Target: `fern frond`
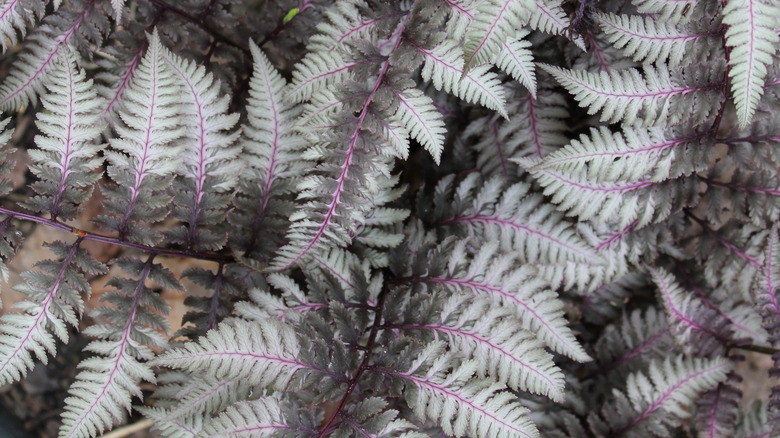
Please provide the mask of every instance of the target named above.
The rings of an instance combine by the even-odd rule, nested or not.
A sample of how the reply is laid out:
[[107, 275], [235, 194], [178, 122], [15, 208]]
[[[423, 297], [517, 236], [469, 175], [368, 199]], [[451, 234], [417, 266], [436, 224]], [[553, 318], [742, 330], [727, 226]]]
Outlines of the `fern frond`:
[[46, 364], [49, 354], [54, 355], [56, 350], [56, 341], [53, 335], [63, 342], [67, 342], [68, 334], [67, 325], [78, 326], [78, 319], [84, 309], [82, 294], [88, 295], [90, 288], [86, 277], [106, 273], [106, 267], [92, 259], [80, 246], [82, 240], [78, 240], [71, 245], [58, 241], [49, 245], [52, 252], [61, 257], [60, 261], [45, 260], [36, 264], [37, 270], [25, 271], [22, 276], [26, 283], [16, 285], [14, 289], [27, 295], [31, 300], [19, 302], [14, 306], [22, 312], [7, 312], [0, 319], [0, 384], [10, 383], [24, 377], [34, 365], [34, 357]]
[[[235, 229], [231, 234], [231, 245], [253, 257], [260, 255], [268, 256], [277, 248], [286, 230], [286, 220], [293, 211], [292, 206], [284, 197], [294, 192], [298, 174], [303, 171], [304, 164], [300, 159], [299, 154], [304, 144], [303, 138], [293, 130], [293, 122], [300, 113], [299, 106], [290, 104], [285, 98], [288, 87], [286, 82], [271, 64], [265, 54], [252, 42], [250, 46], [254, 59], [254, 71], [250, 84], [247, 123], [244, 127], [241, 143], [245, 153], [250, 157], [244, 174], [239, 180], [238, 193], [233, 201], [235, 208], [228, 218]], [[259, 239], [261, 228], [265, 230], [264, 239]]]
[[675, 427], [692, 415], [691, 408], [699, 395], [723, 382], [731, 366], [727, 360], [717, 358], [712, 360], [683, 358], [678, 356], [677, 358], [651, 362], [647, 374], [639, 372], [630, 374], [626, 382], [626, 393], [613, 389], [614, 400], [606, 404], [602, 410], [602, 419], [593, 413], [587, 418], [595, 434], [613, 434], [617, 436], [649, 437], [668, 434], [669, 427]]
[[466, 435], [493, 438], [515, 437], [534, 438], [539, 436], [539, 432], [527, 416], [528, 410], [514, 400], [514, 395], [502, 390], [504, 386], [479, 379], [472, 379], [477, 365], [472, 361], [460, 362], [450, 354], [446, 353], [441, 342], [434, 342], [425, 348], [417, 357], [409, 369], [391, 374], [405, 382], [404, 389], [405, 397], [416, 415], [422, 419], [427, 419], [440, 424], [445, 433], [450, 436], [461, 437]]
[[505, 42], [513, 37], [526, 24], [536, 7], [536, 3], [532, 0], [488, 0], [480, 3], [465, 39], [465, 43], [463, 47], [465, 59], [464, 66], [467, 71], [476, 66], [494, 62]]
[[[470, 174], [456, 188], [456, 204], [450, 206], [450, 199], [441, 199], [438, 206], [437, 225], [466, 228], [468, 236], [477, 235], [481, 240], [501, 242], [502, 249], [507, 252], [517, 251], [519, 258], [527, 263], [538, 263], [542, 264], [571, 261], [588, 261], [597, 265], [599, 257], [593, 249], [580, 239], [573, 228], [557, 213], [552, 206], [543, 204], [543, 198], [534, 194], [529, 194], [530, 186], [524, 183], [515, 184], [508, 187], [501, 178], [494, 178], [481, 182], [478, 174]], [[442, 191], [447, 184], [452, 184], [453, 179], [449, 177], [442, 180], [437, 190]]]
[[625, 314], [621, 320], [606, 327], [604, 332], [595, 345], [596, 357], [598, 362], [593, 369], [593, 373], [611, 375], [616, 370], [626, 370], [635, 371], [652, 359], [662, 359], [673, 347], [673, 340], [663, 312], [658, 311], [653, 306], [644, 311], [636, 310], [630, 314]]
[[717, 315], [696, 296], [683, 290], [671, 274], [660, 268], [647, 268], [660, 293], [660, 300], [666, 312], [668, 322], [673, 333], [678, 342], [684, 349], [696, 351], [700, 356], [710, 352], [720, 352], [731, 335], [727, 320]]
[[284, 410], [279, 399], [272, 397], [263, 397], [259, 399], [247, 402], [241, 402], [229, 407], [218, 417], [208, 422], [203, 429], [203, 433], [207, 436], [228, 436], [237, 437], [241, 436], [266, 437], [278, 436], [282, 434], [287, 437], [311, 437], [311, 430], [316, 430], [316, 425], [311, 425], [307, 428], [288, 424]]
[[571, 24], [567, 14], [562, 7], [563, 0], [536, 0], [536, 7], [531, 15], [528, 25], [532, 28], [544, 32], [555, 35], [565, 36], [571, 39], [574, 44], [583, 51], [587, 51], [585, 43], [580, 35], [572, 35], [569, 31]]
[[[185, 385], [171, 385], [170, 392], [162, 392], [165, 387], [158, 388], [155, 394], [156, 402], [154, 407], [144, 407], [138, 408], [144, 415], [155, 420], [176, 421], [181, 423], [192, 422], [191, 419], [202, 418], [218, 414], [231, 404], [247, 399], [251, 393], [251, 387], [244, 382], [214, 379], [200, 376], [195, 376]], [[172, 406], [158, 407], [164, 400], [160, 400], [165, 396], [171, 397]]]
[[624, 54], [639, 62], [654, 64], [668, 62], [669, 68], [674, 68], [686, 63], [691, 63], [694, 58], [692, 54], [703, 44], [702, 40], [710, 37], [708, 33], [695, 32], [685, 27], [677, 27], [666, 22], [656, 20], [648, 16], [635, 16], [597, 13], [599, 25], [608, 37], [609, 42], [617, 48], [622, 49]]
[[297, 64], [293, 75], [288, 97], [292, 102], [300, 103], [311, 99], [315, 91], [342, 82], [347, 78], [350, 69], [361, 64], [357, 62], [347, 62], [339, 51], [333, 51], [324, 52], [310, 52]]
[[736, 387], [743, 381], [739, 375], [732, 371], [728, 374], [727, 379], [719, 383], [716, 387], [705, 393], [697, 400], [697, 415], [695, 419], [700, 437], [735, 436], [736, 421], [743, 392]]
[[647, 65], [643, 68], [644, 78], [637, 69], [613, 70], [608, 73], [603, 71], [598, 74], [584, 71], [568, 70], [540, 63], [541, 68], [548, 72], [572, 94], [582, 108], [588, 108], [588, 114], [592, 115], [601, 112], [600, 121], [614, 123], [622, 121], [627, 124], [639, 123], [645, 126], [652, 126], [661, 123], [673, 124], [679, 115], [669, 109], [683, 96], [701, 91], [711, 90], [717, 86], [711, 83], [677, 85], [666, 67], [654, 67]]
[[[416, 88], [409, 88], [395, 93], [399, 103], [395, 117], [401, 126], [427, 150], [433, 157], [436, 164], [440, 163], [446, 129], [440, 113], [436, 110], [431, 99]], [[405, 159], [408, 155], [408, 150], [402, 154]]]
[[592, 128], [589, 135], [582, 134], [578, 140], [573, 139], [569, 145], [547, 156], [529, 169], [534, 170], [551, 169], [572, 174], [587, 173], [588, 181], [638, 180], [649, 175], [652, 180], [661, 181], [668, 177], [672, 161], [675, 157], [675, 148], [682, 149], [697, 137], [668, 140], [661, 129], [648, 129], [626, 126], [619, 132], [611, 132], [607, 127]]
[[776, 224], [771, 229], [764, 256], [764, 263], [762, 275], [757, 278], [755, 290], [756, 299], [755, 300], [762, 318], [762, 323], [769, 336], [769, 341], [774, 345], [780, 345], [780, 303], [778, 299], [778, 291], [780, 288], [780, 237], [778, 237], [778, 228]]
[[142, 61], [146, 46], [142, 44], [130, 53], [128, 59], [124, 60], [120, 64], [119, 69], [114, 63], [110, 63], [105, 70], [96, 75], [97, 85], [97, 89], [106, 102], [101, 115], [101, 122], [107, 122], [112, 128], [122, 122], [118, 111], [123, 108], [123, 104], [127, 95], [126, 92], [131, 83], [132, 78], [136, 70]]
[[178, 219], [186, 224], [169, 231], [168, 235], [171, 241], [185, 245], [188, 250], [220, 250], [226, 241], [226, 231], [218, 227], [224, 220], [241, 167], [237, 158], [241, 149], [234, 144], [241, 131], [233, 130], [238, 121], [239, 114], [227, 114], [229, 99], [227, 95], [220, 96], [221, 84], [196, 63], [185, 60], [163, 48], [162, 54], [168, 66], [183, 83], [180, 114], [186, 130], [182, 139], [184, 159], [180, 173], [181, 178], [176, 179], [173, 186], [175, 208], [173, 214]]
[[464, 74], [464, 66], [463, 53], [459, 44], [450, 40], [446, 40], [430, 50], [411, 42], [424, 56], [425, 60], [421, 73], [424, 80], [432, 82], [435, 88], [452, 94], [470, 103], [476, 103], [496, 111], [506, 118], [505, 99], [499, 82], [495, 74], [489, 71], [490, 65], [475, 67]]
[[271, 319], [257, 323], [239, 320], [225, 321], [196, 342], [187, 343], [182, 347], [161, 354], [153, 361], [153, 365], [180, 369], [218, 379], [227, 380], [244, 380], [250, 385], [283, 390], [292, 381], [297, 371], [312, 368], [297, 359], [301, 346], [292, 327]]
[[14, 68], [8, 75], [0, 88], [0, 108], [7, 111], [18, 110], [26, 106], [30, 106], [34, 99], [44, 91], [47, 84], [50, 71], [60, 51], [69, 51], [61, 47], [68, 45], [92, 10], [92, 3], [88, 3], [84, 10], [68, 28], [60, 29], [45, 23], [24, 41], [26, 52], [20, 56], [18, 61], [13, 64]]
[[162, 333], [169, 334], [170, 329], [166, 319], [169, 307], [162, 298], [145, 285], [147, 278], [165, 287], [181, 288], [168, 270], [153, 262], [154, 257], [150, 255], [145, 262], [129, 258], [120, 259], [119, 264], [122, 269], [132, 275], [137, 276], [137, 280], [118, 277], [113, 277], [108, 284], [117, 290], [104, 294], [100, 299], [108, 304], [94, 310], [93, 316], [104, 323], [87, 327], [85, 334], [97, 338], [84, 349], [96, 355], [83, 360], [79, 366], [82, 370], [77, 376], [69, 391], [70, 396], [66, 398], [59, 438], [95, 437], [112, 428], [115, 423], [122, 420], [124, 410], [130, 410], [132, 396], [141, 397], [140, 380], [155, 383], [155, 375], [147, 361], [154, 357], [153, 349], [161, 349], [166, 346], [166, 339]]
[[745, 129], [751, 124], [755, 112], [764, 90], [763, 86], [767, 71], [767, 66], [771, 64], [778, 45], [780, 45], [780, 36], [776, 31], [780, 18], [780, 7], [775, 3], [762, 0], [728, 0], [723, 11], [723, 23], [728, 26], [725, 35], [726, 46], [731, 48], [728, 62], [732, 93], [737, 111], [737, 117], [740, 128]]
[[521, 390], [544, 395], [558, 402], [563, 402], [563, 374], [544, 350], [535, 335], [523, 329], [521, 323], [510, 309], [493, 306], [489, 300], [481, 299], [474, 301], [474, 296], [467, 294], [457, 294], [435, 307], [432, 315], [421, 315], [417, 313], [424, 305], [418, 301], [431, 300], [431, 296], [415, 297], [407, 308], [403, 320], [393, 324], [393, 328], [410, 331], [432, 332], [436, 338], [442, 337], [447, 340], [449, 348], [478, 363], [476, 371], [480, 378], [490, 377], [514, 390]]
[[[533, 332], [552, 349], [573, 359], [584, 362], [590, 359], [567, 326], [562, 309], [563, 304], [554, 292], [546, 288], [543, 281], [530, 275], [531, 271], [525, 268], [513, 269], [515, 258], [511, 255], [502, 255], [498, 253], [499, 246], [496, 241], [486, 241], [473, 257], [468, 257], [468, 241], [464, 240], [453, 246], [448, 245], [428, 254], [428, 266], [423, 265], [426, 271], [404, 281], [441, 287], [453, 293], [466, 292], [479, 296], [487, 297], [501, 303], [513, 311], [522, 323], [522, 328]], [[449, 252], [451, 256], [447, 257], [440, 254], [444, 251]]]
[[503, 70], [526, 87], [530, 92], [532, 96], [535, 100], [537, 87], [536, 83], [535, 66], [533, 62], [533, 54], [529, 49], [532, 45], [531, 43], [522, 39], [528, 35], [528, 31], [524, 30], [518, 34], [516, 39], [512, 39], [502, 43], [501, 49], [495, 62], [496, 66]]
[[30, 169], [40, 180], [32, 184], [32, 188], [40, 195], [30, 199], [27, 207], [35, 211], [48, 213], [52, 219], [69, 220], [75, 218], [79, 205], [87, 200], [91, 194], [94, 183], [101, 177], [101, 173], [95, 171], [104, 161], [99, 155], [104, 146], [95, 143], [104, 127], [99, 125], [99, 109], [102, 103], [92, 85], [92, 81], [86, 79], [85, 72], [76, 67], [74, 53], [62, 48], [63, 52], [50, 71], [52, 83], [46, 85], [50, 92], [41, 99], [45, 110], [37, 113], [37, 125], [42, 134], [34, 138], [38, 148], [28, 151], [32, 162]]
[[107, 198], [103, 206], [115, 216], [99, 216], [96, 220], [103, 228], [118, 233], [120, 237], [145, 244], [153, 244], [159, 240], [159, 236], [142, 224], [162, 220], [168, 215], [170, 198], [164, 192], [172, 182], [172, 176], [178, 169], [182, 146], [176, 143], [184, 133], [178, 106], [181, 88], [175, 74], [167, 64], [163, 56], [163, 48], [156, 31], [150, 39], [150, 44], [145, 56], [125, 93], [124, 107], [120, 113], [124, 123], [114, 126], [120, 137], [111, 140], [111, 149], [104, 152], [109, 163], [108, 174], [115, 184], [104, 186], [103, 190]]
[[663, 187], [658, 187], [658, 183], [648, 176], [632, 180], [594, 181], [589, 178], [586, 168], [571, 174], [553, 169], [535, 169], [536, 162], [527, 161], [529, 172], [544, 189], [544, 194], [552, 197], [552, 203], [557, 204], [560, 211], [567, 211], [569, 215], [575, 215], [584, 220], [593, 220], [598, 223], [605, 223], [616, 221], [620, 229], [625, 229], [636, 220], [637, 229], [657, 219], [659, 215], [667, 212], [656, 212], [657, 197], [664, 195]]
[[658, 21], [665, 22], [672, 24], [677, 24], [687, 22], [693, 14], [687, 12], [693, 9], [697, 9], [700, 5], [708, 3], [700, 0], [692, 0], [689, 2], [680, 2], [673, 0], [632, 0], [632, 4], [636, 5], [638, 13], [651, 15], [655, 16]]

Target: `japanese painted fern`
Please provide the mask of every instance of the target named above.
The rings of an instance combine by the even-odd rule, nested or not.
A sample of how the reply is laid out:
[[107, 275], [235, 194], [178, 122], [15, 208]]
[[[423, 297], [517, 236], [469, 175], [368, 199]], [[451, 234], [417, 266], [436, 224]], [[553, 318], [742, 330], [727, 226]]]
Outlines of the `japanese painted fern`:
[[[54, 0], [0, 1], [3, 74], [0, 87], [0, 268], [5, 305], [0, 321], [0, 385], [17, 384], [66, 348], [86, 344], [60, 403], [58, 436], [94, 438], [128, 421], [168, 437], [651, 437], [655, 436], [764, 437], [780, 435], [780, 216], [780, 7], [770, 0], [603, 0], [334, 0]], [[743, 394], [744, 382], [759, 379], [739, 364], [769, 354], [768, 392]], [[28, 257], [42, 228], [60, 235], [44, 241], [48, 257]]]

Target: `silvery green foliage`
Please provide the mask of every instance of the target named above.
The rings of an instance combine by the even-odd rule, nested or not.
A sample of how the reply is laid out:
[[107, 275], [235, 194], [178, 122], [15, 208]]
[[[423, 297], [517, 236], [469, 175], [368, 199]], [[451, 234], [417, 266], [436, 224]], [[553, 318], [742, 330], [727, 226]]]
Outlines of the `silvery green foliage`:
[[[780, 385], [763, 398], [743, 393], [745, 350], [772, 356], [771, 376], [780, 375], [780, 235], [775, 224], [780, 217], [780, 61], [780, 8], [770, 0], [605, 0], [597, 3], [580, 0], [245, 0], [0, 0], [3, 78], [0, 90], [0, 279], [13, 279], [9, 265], [34, 223], [64, 234], [46, 244], [54, 258], [26, 267], [12, 288], [26, 296], [0, 316], [0, 385], [18, 382], [81, 329], [90, 338], [61, 413], [60, 437], [96, 437], [142, 414], [163, 437], [261, 436], [304, 437], [542, 437], [773, 436], [780, 433]], [[182, 329], [172, 335], [163, 290], [187, 292]], [[108, 287], [96, 308], [89, 308], [93, 277], [102, 275]], [[88, 243], [115, 246], [106, 266], [92, 257]], [[166, 266], [172, 258], [193, 260], [177, 278]]]

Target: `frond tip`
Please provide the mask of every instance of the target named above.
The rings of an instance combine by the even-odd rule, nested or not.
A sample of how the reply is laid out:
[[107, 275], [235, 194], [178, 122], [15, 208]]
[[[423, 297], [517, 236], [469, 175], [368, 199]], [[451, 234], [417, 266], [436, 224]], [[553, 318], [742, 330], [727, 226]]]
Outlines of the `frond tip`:
[[725, 34], [726, 46], [732, 48], [729, 58], [729, 76], [731, 80], [731, 88], [737, 110], [737, 119], [742, 130], [749, 126], [764, 90], [763, 86], [767, 71], [767, 66], [772, 64], [774, 55], [780, 42], [780, 37], [777, 32], [778, 20], [780, 9], [776, 2], [764, 0], [729, 0], [723, 12], [723, 23], [729, 26]]

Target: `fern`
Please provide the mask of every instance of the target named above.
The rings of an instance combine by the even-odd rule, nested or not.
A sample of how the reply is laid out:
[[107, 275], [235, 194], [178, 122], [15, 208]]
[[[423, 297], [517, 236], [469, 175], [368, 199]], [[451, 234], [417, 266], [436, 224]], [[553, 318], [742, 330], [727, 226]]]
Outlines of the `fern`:
[[[247, 436], [421, 438], [427, 437], [776, 436], [780, 390], [772, 379], [780, 374], [780, 311], [777, 306], [780, 133], [779, 9], [772, 1], [563, 0], [314, 0], [244, 1], [2, 0], [0, 6], [2, 45], [0, 147], [0, 277], [7, 306], [0, 315], [0, 385], [0, 403], [27, 424], [42, 423], [38, 435], [59, 428], [59, 436], [94, 438], [127, 421], [131, 430], [148, 426], [160, 437]], [[64, 388], [37, 388], [54, 367]], [[10, 409], [9, 395], [39, 410]], [[761, 395], [750, 390], [769, 376]], [[57, 404], [61, 418], [44, 411]]]
[[726, 45], [731, 48], [729, 56], [729, 77], [731, 81], [731, 90], [737, 110], [737, 117], [741, 128], [746, 128], [751, 121], [763, 92], [763, 84], [767, 69], [767, 65], [771, 63], [780, 39], [775, 29], [780, 15], [780, 7], [761, 1], [747, 1], [743, 2], [729, 1], [723, 12], [723, 19], [728, 28], [725, 37]]

